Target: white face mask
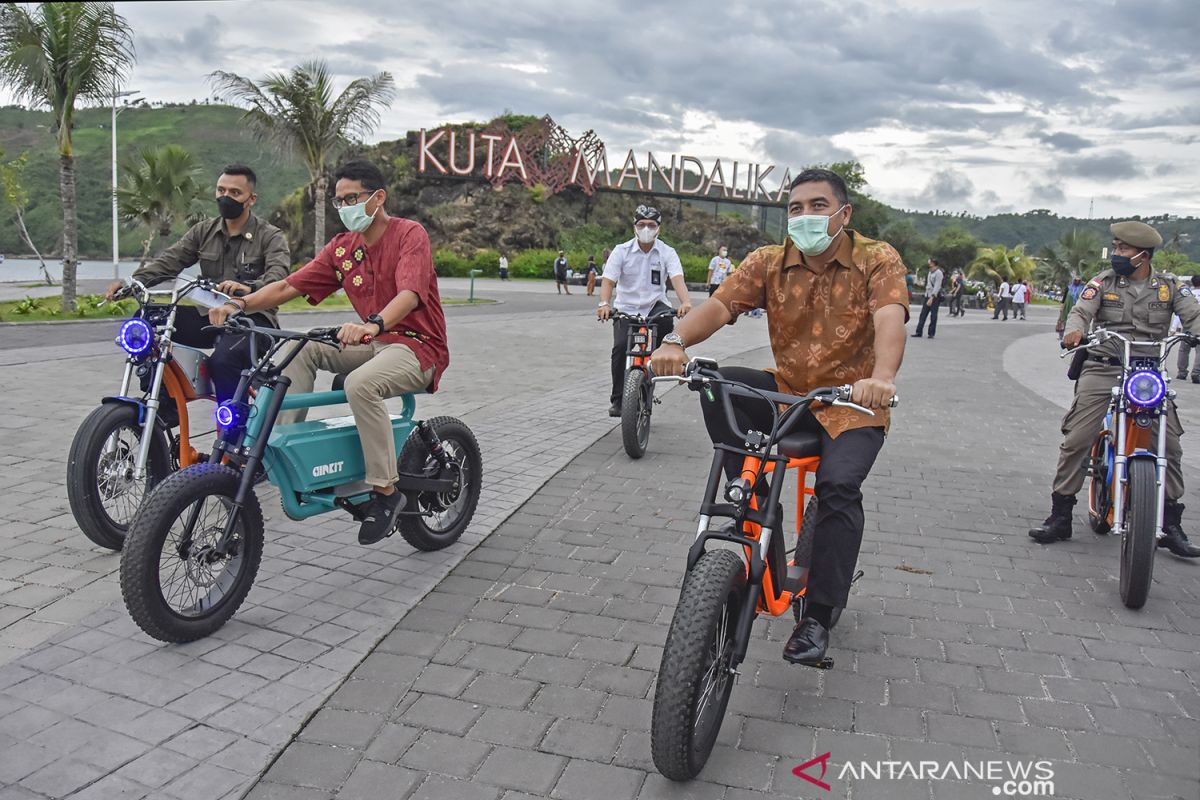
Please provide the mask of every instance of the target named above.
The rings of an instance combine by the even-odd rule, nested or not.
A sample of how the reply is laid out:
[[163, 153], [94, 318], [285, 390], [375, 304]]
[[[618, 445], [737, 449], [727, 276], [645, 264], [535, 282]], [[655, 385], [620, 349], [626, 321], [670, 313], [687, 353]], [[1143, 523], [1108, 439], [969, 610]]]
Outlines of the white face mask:
[[727, 252], [724, 248], [719, 251], [719, 256], [724, 259], [727, 255]]
[[654, 242], [658, 234], [658, 227], [635, 227], [635, 234], [638, 241], [643, 244], [649, 244]]

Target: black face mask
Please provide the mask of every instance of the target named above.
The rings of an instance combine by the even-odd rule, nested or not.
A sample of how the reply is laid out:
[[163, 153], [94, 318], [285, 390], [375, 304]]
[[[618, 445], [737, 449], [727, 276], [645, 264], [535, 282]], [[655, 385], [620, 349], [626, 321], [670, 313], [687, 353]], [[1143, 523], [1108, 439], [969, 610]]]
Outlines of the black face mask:
[[221, 217], [225, 219], [237, 219], [242, 215], [245, 209], [245, 204], [234, 199], [228, 196], [222, 196], [216, 199], [218, 210]]
[[1131, 275], [1136, 271], [1137, 267], [1132, 262], [1132, 258], [1118, 255], [1113, 255], [1110, 260], [1111, 266], [1115, 274], [1122, 277], [1127, 277]]

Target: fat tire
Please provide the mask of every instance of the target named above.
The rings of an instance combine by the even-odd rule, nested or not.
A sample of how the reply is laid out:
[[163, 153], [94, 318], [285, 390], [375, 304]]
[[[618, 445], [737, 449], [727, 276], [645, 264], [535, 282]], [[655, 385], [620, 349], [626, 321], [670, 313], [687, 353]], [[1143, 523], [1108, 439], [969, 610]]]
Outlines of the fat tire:
[[649, 439], [649, 419], [645, 423], [644, 433], [639, 437], [638, 423], [643, 413], [649, 415], [650, 409], [646, 406], [653, 401], [647, 399], [644, 384], [648, 378], [643, 369], [631, 369], [626, 375], [622, 397], [622, 410], [621, 419], [622, 439], [625, 451], [633, 459], [643, 458], [647, 448]]
[[[459, 490], [467, 492], [467, 502], [461, 515], [447, 531], [433, 531], [422, 516], [400, 515], [397, 527], [404, 540], [413, 547], [422, 551], [441, 550], [457, 541], [470, 523], [478, 504], [482, 479], [482, 459], [479, 446], [473, 433], [467, 425], [458, 419], [446, 416], [427, 420], [441, 440], [452, 442], [466, 454], [467, 484]], [[405, 443], [398, 460], [398, 470], [403, 473], [423, 473], [430, 456], [419, 436], [414, 432]], [[410, 492], [405, 511], [415, 510], [418, 492]]]
[[1155, 552], [1157, 548], [1157, 467], [1153, 460], [1146, 458], [1137, 458], [1129, 462], [1129, 474], [1126, 531], [1122, 539], [1120, 579], [1120, 593], [1124, 605], [1131, 609], [1140, 609], [1146, 602], [1152, 581]]
[[746, 569], [744, 562], [730, 550], [714, 550], [703, 555], [685, 577], [678, 604], [668, 634], [659, 669], [653, 704], [651, 727], [651, 746], [653, 762], [660, 773], [673, 781], [691, 780], [703, 769], [717, 738], [734, 682], [731, 675], [721, 696], [715, 699], [718, 717], [715, 727], [704, 741], [695, 741], [696, 706], [700, 698], [700, 684], [709, 663], [709, 654], [721, 616], [731, 601], [736, 605], [729, 611], [736, 619], [737, 608], [745, 601]]
[[264, 529], [261, 507], [253, 490], [248, 495], [240, 513], [243, 565], [232, 589], [204, 617], [184, 618], [169, 607], [162, 596], [159, 577], [159, 559], [171, 524], [194, 503], [204, 497], [221, 496], [231, 499], [236, 495], [241, 473], [225, 465], [198, 464], [175, 473], [161, 483], [144, 502], [130, 526], [120, 564], [120, 584], [125, 605], [136, 624], [150, 636], [163, 642], [184, 643], [205, 637], [222, 627], [240, 606], [253, 584], [262, 557]]
[[[80, 425], [70, 447], [67, 466], [66, 485], [69, 504], [74, 517], [84, 535], [95, 544], [114, 551], [122, 550], [131, 518], [123, 522], [114, 519], [103, 506], [98, 485], [97, 470], [101, 450], [106, 440], [118, 429], [125, 428], [137, 431], [139, 439], [144, 433], [143, 426], [139, 423], [137, 406], [121, 403], [106, 403], [94, 409]], [[156, 425], [150, 434], [153, 438], [147, 464], [147, 485], [143, 503], [153, 489], [172, 472], [170, 452], [164, 432]]]
[[1093, 532], [1099, 535], [1105, 535], [1111, 532], [1109, 517], [1112, 501], [1112, 489], [1107, 472], [1108, 468], [1108, 460], [1105, 454], [1110, 436], [1105, 432], [1101, 432], [1093, 445], [1090, 455], [1090, 462], [1092, 466], [1092, 475], [1089, 483], [1088, 508], [1088, 521]]

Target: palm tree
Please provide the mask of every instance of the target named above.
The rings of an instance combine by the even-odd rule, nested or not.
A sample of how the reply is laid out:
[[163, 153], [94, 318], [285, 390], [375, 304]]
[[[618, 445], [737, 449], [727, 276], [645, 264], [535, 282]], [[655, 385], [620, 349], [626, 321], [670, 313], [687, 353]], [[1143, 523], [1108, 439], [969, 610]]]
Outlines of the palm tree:
[[975, 259], [967, 266], [967, 277], [974, 279], [989, 279], [993, 281], [1005, 280], [1010, 281], [1015, 279], [1019, 280], [1028, 278], [1033, 272], [1036, 266], [1034, 259], [1026, 255], [1023, 244], [1009, 250], [1002, 245], [980, 248]]
[[327, 64], [320, 60], [311, 60], [294, 67], [289, 74], [271, 73], [259, 82], [222, 70], [209, 75], [218, 99], [247, 108], [242, 118], [259, 138], [273, 143], [282, 150], [299, 153], [309, 171], [315, 222], [314, 239], [315, 253], [325, 245], [325, 199], [327, 191], [327, 170], [333, 158], [353, 139], [360, 139], [374, 130], [380, 119], [379, 107], [389, 105], [394, 94], [394, 80], [388, 72], [381, 72], [371, 77], [354, 80], [334, 98], [332, 79]]
[[49, 2], [31, 6], [8, 2], [0, 8], [0, 86], [9, 89], [19, 101], [24, 100], [35, 106], [48, 106], [53, 113], [59, 154], [60, 194], [63, 213], [63, 238], [62, 311], [74, 311], [78, 254], [78, 226], [72, 132], [77, 100], [105, 101], [110, 98], [134, 60], [131, 32], [125, 19], [116, 12], [112, 3], [90, 2]]
[[118, 205], [121, 219], [132, 227], [144, 226], [147, 230], [140, 265], [145, 263], [156, 236], [161, 240], [169, 237], [175, 222], [186, 219], [203, 190], [198, 180], [199, 170], [190, 153], [178, 145], [166, 145], [159, 148], [143, 148], [138, 161], [126, 165], [123, 179], [117, 191]]

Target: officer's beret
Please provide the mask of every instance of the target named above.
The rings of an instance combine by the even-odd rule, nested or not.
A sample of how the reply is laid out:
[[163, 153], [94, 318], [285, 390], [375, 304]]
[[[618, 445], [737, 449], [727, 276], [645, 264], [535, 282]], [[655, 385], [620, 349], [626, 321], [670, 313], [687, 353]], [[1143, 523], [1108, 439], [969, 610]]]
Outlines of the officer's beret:
[[1151, 226], [1145, 223], [1137, 221], [1124, 221], [1110, 224], [1110, 231], [1113, 237], [1134, 247], [1145, 248], [1159, 248], [1163, 243], [1163, 239], [1159, 232]]

